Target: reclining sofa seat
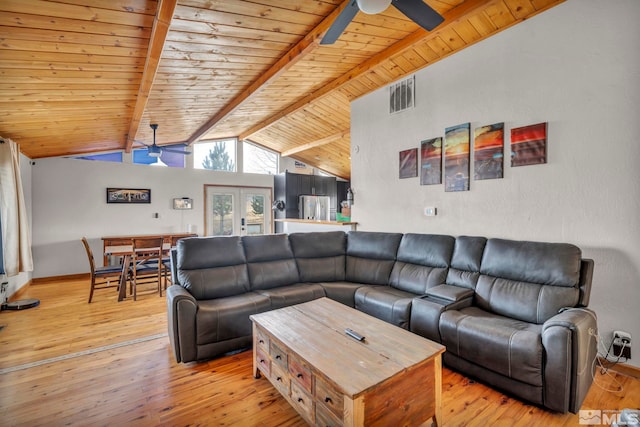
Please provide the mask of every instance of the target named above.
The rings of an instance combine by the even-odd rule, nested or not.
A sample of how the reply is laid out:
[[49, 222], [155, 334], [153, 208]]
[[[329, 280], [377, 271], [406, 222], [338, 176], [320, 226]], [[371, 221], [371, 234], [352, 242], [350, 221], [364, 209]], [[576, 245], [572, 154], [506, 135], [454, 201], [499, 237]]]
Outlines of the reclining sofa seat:
[[393, 264], [388, 280], [386, 284], [362, 287], [355, 292], [355, 303], [357, 309], [405, 329], [409, 329], [412, 302], [414, 298], [425, 294], [428, 289], [444, 283], [453, 251], [455, 240], [452, 236], [408, 233], [402, 236], [397, 251], [396, 260]]
[[483, 252], [480, 272], [475, 289], [473, 305], [464, 308], [443, 311], [440, 318], [439, 329], [443, 344], [448, 348], [443, 358], [446, 364], [532, 402], [560, 412], [577, 412], [591, 384], [592, 363], [596, 350], [589, 332], [597, 330], [595, 314], [587, 309], [573, 308], [580, 305], [580, 298], [588, 294], [583, 288], [586, 278], [581, 282], [581, 271], [589, 270], [590, 260], [582, 260], [580, 249], [570, 244], [510, 241], [499, 239], [488, 239]]
[[[247, 265], [251, 290], [269, 298], [271, 310], [305, 302], [325, 296], [324, 288], [318, 284], [308, 283], [301, 283], [300, 277], [288, 236], [284, 234], [271, 235], [247, 236], [242, 238], [247, 261]], [[251, 329], [251, 323], [247, 316], [247, 320]]]
[[171, 344], [178, 362], [183, 361], [201, 360], [251, 345], [252, 334], [251, 323], [246, 321], [250, 314], [266, 311], [272, 307], [269, 297], [252, 291], [244, 249], [240, 236], [187, 239], [178, 241], [176, 254], [177, 285], [170, 286], [167, 290], [169, 333]]

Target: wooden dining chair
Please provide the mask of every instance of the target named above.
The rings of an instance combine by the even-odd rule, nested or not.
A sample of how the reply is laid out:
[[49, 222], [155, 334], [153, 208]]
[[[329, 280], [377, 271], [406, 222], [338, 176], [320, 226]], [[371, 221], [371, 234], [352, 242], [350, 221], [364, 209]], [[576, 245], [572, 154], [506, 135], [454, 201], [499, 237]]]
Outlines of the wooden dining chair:
[[170, 249], [164, 252], [163, 257], [164, 275], [165, 279], [164, 284], [165, 291], [168, 283], [173, 284], [174, 280], [171, 269], [171, 262], [170, 258], [169, 253], [171, 249], [176, 247], [179, 240], [190, 237], [195, 237], [199, 236], [195, 233], [181, 236], [172, 236], [171, 241]]
[[162, 281], [164, 266], [162, 262], [163, 252], [163, 237], [137, 237], [132, 239], [132, 251], [130, 271], [131, 278], [130, 283], [134, 301], [137, 299], [137, 286], [144, 283], [155, 283], [158, 292], [162, 297]]
[[94, 292], [97, 289], [115, 288], [117, 289], [120, 284], [121, 278], [123, 271], [123, 266], [112, 266], [96, 267], [93, 253], [85, 236], [82, 240], [90, 265], [91, 282], [88, 303], [91, 303]]

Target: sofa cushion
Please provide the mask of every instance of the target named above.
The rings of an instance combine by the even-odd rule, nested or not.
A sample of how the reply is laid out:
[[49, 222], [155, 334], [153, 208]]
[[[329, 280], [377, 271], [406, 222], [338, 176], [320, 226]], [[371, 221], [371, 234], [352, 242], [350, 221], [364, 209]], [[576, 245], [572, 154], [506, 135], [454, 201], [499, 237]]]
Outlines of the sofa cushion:
[[250, 290], [249, 278], [244, 251], [240, 237], [232, 236], [228, 237], [221, 237], [190, 239], [183, 239], [177, 242], [177, 262], [178, 282], [192, 294], [197, 300], [204, 300], [225, 297], [242, 294]]
[[339, 281], [344, 280], [345, 272], [346, 234], [340, 231], [333, 232], [323, 232], [293, 233], [289, 235], [289, 239], [293, 253], [295, 257], [301, 281], [306, 282]]
[[481, 268], [481, 274], [476, 287], [476, 304], [482, 309], [528, 322], [541, 324], [554, 315], [562, 308], [575, 306], [579, 298], [578, 284], [581, 264], [581, 251], [575, 246], [569, 244], [513, 241], [498, 239], [489, 239], [485, 248]]
[[320, 284], [306, 283], [297, 284], [264, 290], [256, 291], [261, 294], [269, 297], [271, 305], [271, 309], [276, 309], [293, 305], [309, 301], [326, 296], [323, 288]]
[[455, 239], [451, 236], [422, 234], [405, 234], [402, 238], [397, 252], [396, 261], [391, 272], [389, 284], [393, 287], [420, 295], [425, 293], [426, 289], [439, 285], [445, 282], [448, 267], [453, 251]]
[[357, 232], [353, 231], [348, 233], [347, 240], [347, 250], [346, 269], [345, 280], [365, 284], [384, 285], [388, 284], [391, 271], [395, 262], [397, 250], [402, 237], [401, 233]]
[[469, 307], [459, 310], [451, 310], [445, 311], [441, 314], [439, 327], [443, 345], [447, 346], [447, 351], [466, 360], [512, 379], [536, 386], [541, 386], [543, 380], [544, 354], [541, 336], [542, 326], [529, 323], [487, 312], [477, 307]]
[[300, 282], [297, 267], [289, 241], [288, 236], [284, 234], [279, 234], [275, 235], [244, 236], [242, 239], [246, 255], [250, 284], [252, 290], [256, 290], [267, 289], [294, 284]]
[[357, 289], [354, 296], [356, 309], [363, 312], [397, 326], [407, 329], [409, 328], [411, 305], [415, 294], [387, 286], [362, 286]]
[[326, 296], [331, 299], [353, 308], [355, 307], [355, 301], [354, 296], [357, 289], [363, 286], [369, 286], [369, 285], [358, 283], [342, 281], [337, 281], [333, 282], [323, 282], [319, 284], [324, 288]]
[[252, 335], [252, 324], [249, 318], [250, 315], [270, 310], [270, 301], [268, 297], [254, 292], [249, 292], [242, 295], [198, 301], [198, 309], [196, 315], [196, 323], [195, 328], [197, 332], [196, 339], [197, 346]]
[[487, 239], [483, 237], [471, 236], [458, 236], [455, 241], [454, 250], [447, 276], [446, 283], [471, 289], [475, 289], [476, 284], [479, 277], [482, 258]]

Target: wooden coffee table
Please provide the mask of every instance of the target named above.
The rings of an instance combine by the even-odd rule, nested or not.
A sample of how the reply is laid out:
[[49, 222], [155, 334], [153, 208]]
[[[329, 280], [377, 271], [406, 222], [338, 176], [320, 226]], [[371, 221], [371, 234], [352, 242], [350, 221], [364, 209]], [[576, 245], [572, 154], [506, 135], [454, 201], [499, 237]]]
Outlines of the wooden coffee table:
[[[263, 373], [306, 421], [313, 425], [331, 426], [336, 425], [357, 426], [390, 425], [417, 426], [431, 419], [435, 425], [441, 424], [441, 356], [445, 348], [441, 345], [327, 298], [250, 316], [253, 326], [254, 377], [259, 378]], [[345, 334], [347, 327], [366, 337], [362, 342]]]

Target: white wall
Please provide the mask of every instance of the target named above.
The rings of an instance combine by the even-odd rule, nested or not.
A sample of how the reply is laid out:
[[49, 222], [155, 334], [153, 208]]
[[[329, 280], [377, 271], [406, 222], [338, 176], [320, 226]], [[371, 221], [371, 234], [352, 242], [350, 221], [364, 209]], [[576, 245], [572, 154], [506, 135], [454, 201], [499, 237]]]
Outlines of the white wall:
[[[640, 145], [637, 140], [640, 133], [640, 2], [636, 0], [571, 0], [416, 73], [416, 108], [393, 116], [388, 113], [388, 91], [383, 89], [354, 101], [351, 108], [352, 184], [356, 196], [351, 218], [359, 222], [359, 230], [373, 230], [478, 235], [526, 240], [571, 242], [581, 247], [584, 256], [596, 260], [590, 306], [598, 312], [600, 332], [607, 344], [614, 328], [631, 332], [634, 344], [640, 342]], [[398, 180], [398, 151], [419, 146], [421, 140], [444, 135], [444, 128], [471, 121], [471, 128], [505, 121], [505, 163], [504, 179], [471, 182], [469, 192], [445, 193], [443, 185], [419, 186], [419, 178]], [[508, 147], [510, 128], [548, 121], [548, 164], [510, 168]], [[424, 217], [421, 211], [428, 206], [438, 207], [437, 217]], [[640, 345], [632, 346], [633, 365], [640, 366]]]
[[[33, 191], [33, 232], [34, 278], [64, 275], [88, 272], [89, 266], [80, 239], [85, 235], [89, 241], [97, 261], [101, 266], [102, 236], [180, 232], [187, 231], [187, 224], [195, 225], [197, 234], [204, 234], [204, 184], [273, 187], [273, 176], [188, 169], [167, 168], [121, 163], [123, 164], [62, 158], [37, 159], [32, 167]], [[106, 204], [106, 187], [151, 188], [151, 204]], [[193, 199], [193, 210], [172, 210], [172, 199], [178, 197], [188, 197]], [[155, 213], [159, 213], [159, 218], [154, 218]]]
[[[30, 159], [21, 154], [20, 157], [20, 171], [26, 208], [30, 230], [32, 230], [32, 179]], [[28, 284], [32, 276], [32, 272], [23, 272], [14, 277], [7, 277], [4, 275], [0, 275], [0, 278], [4, 283], [5, 279], [8, 283], [8, 287], [4, 297], [9, 298], [22, 287]]]

